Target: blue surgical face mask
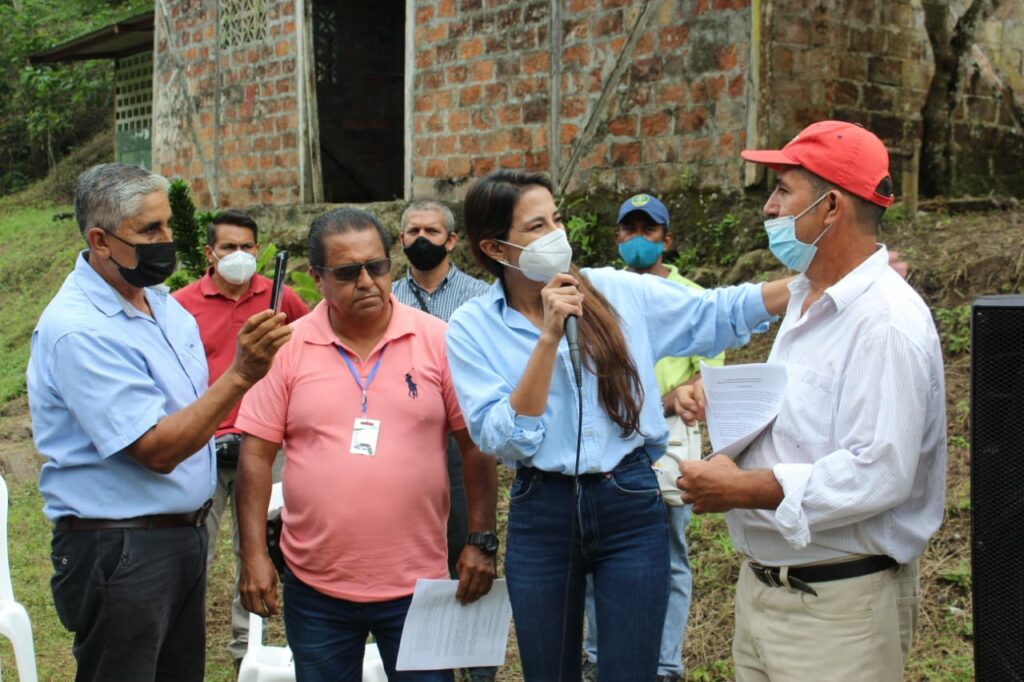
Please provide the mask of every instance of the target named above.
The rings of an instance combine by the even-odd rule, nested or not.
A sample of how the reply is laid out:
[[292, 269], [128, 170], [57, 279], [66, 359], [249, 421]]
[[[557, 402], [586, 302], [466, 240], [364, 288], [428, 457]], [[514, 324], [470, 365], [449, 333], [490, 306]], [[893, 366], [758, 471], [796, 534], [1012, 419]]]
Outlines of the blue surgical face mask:
[[644, 270], [654, 265], [661, 256], [664, 250], [664, 241], [653, 242], [640, 235], [637, 235], [618, 245], [618, 252], [629, 267], [638, 270]]
[[817, 199], [805, 209], [795, 216], [785, 216], [764, 221], [764, 225], [769, 241], [769, 248], [772, 253], [782, 264], [791, 269], [802, 273], [806, 271], [816, 255], [817, 249], [816, 244], [832, 226], [827, 226], [810, 245], [798, 240], [795, 233], [796, 221], [823, 200], [830, 193], [826, 192]]

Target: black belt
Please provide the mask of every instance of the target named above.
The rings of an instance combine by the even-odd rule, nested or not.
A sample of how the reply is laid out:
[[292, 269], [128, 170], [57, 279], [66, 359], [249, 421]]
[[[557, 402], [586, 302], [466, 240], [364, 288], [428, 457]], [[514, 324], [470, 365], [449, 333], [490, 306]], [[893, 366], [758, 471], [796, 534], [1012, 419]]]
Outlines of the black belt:
[[[802, 592], [817, 596], [817, 592], [808, 583], [826, 582], [863, 576], [889, 569], [898, 565], [896, 560], [888, 556], [880, 555], [839, 563], [790, 568], [787, 577], [789, 586]], [[772, 587], [780, 587], [785, 585], [780, 576], [781, 569], [777, 567], [768, 567], [749, 560], [748, 564], [756, 577], [763, 583]]]
[[192, 526], [199, 527], [204, 524], [213, 501], [209, 499], [201, 508], [194, 512], [171, 514], [159, 514], [122, 519], [91, 519], [66, 516], [57, 519], [55, 525], [56, 531], [89, 531], [113, 529], [159, 529], [175, 527]]

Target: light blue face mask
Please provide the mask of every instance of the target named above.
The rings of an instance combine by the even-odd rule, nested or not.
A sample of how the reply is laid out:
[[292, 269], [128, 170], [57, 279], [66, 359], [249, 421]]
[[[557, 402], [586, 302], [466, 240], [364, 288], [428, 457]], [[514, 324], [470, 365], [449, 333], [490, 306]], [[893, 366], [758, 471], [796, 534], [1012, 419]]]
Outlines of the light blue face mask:
[[783, 265], [797, 272], [804, 273], [815, 257], [817, 250], [816, 244], [828, 232], [832, 225], [828, 225], [810, 245], [797, 239], [795, 232], [796, 221], [823, 200], [830, 193], [826, 192], [817, 199], [805, 209], [795, 216], [786, 216], [764, 221], [764, 225], [769, 241], [769, 248], [772, 253]]
[[644, 270], [654, 265], [661, 256], [664, 250], [664, 241], [653, 242], [640, 235], [637, 235], [618, 245], [618, 252], [628, 266], [633, 269]]

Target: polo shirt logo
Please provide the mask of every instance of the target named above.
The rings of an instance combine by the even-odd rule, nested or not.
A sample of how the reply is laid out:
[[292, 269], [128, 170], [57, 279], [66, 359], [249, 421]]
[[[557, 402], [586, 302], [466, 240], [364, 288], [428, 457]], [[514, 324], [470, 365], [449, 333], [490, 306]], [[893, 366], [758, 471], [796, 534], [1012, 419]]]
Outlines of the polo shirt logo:
[[413, 370], [409, 370], [411, 371], [405, 374], [405, 381], [407, 385], [408, 389], [408, 393], [409, 397], [414, 398], [418, 398], [418, 389], [416, 384], [413, 379], [412, 374]]

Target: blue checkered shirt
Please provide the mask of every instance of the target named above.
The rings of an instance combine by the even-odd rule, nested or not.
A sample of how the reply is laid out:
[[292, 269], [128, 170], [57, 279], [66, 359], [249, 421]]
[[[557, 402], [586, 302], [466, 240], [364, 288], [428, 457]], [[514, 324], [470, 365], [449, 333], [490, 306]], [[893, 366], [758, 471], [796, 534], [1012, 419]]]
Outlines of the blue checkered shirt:
[[487, 292], [491, 286], [485, 282], [465, 274], [451, 263], [449, 272], [436, 289], [430, 294], [412, 279], [411, 269], [404, 277], [393, 284], [392, 292], [401, 303], [420, 309], [447, 322], [456, 309], [466, 302]]

